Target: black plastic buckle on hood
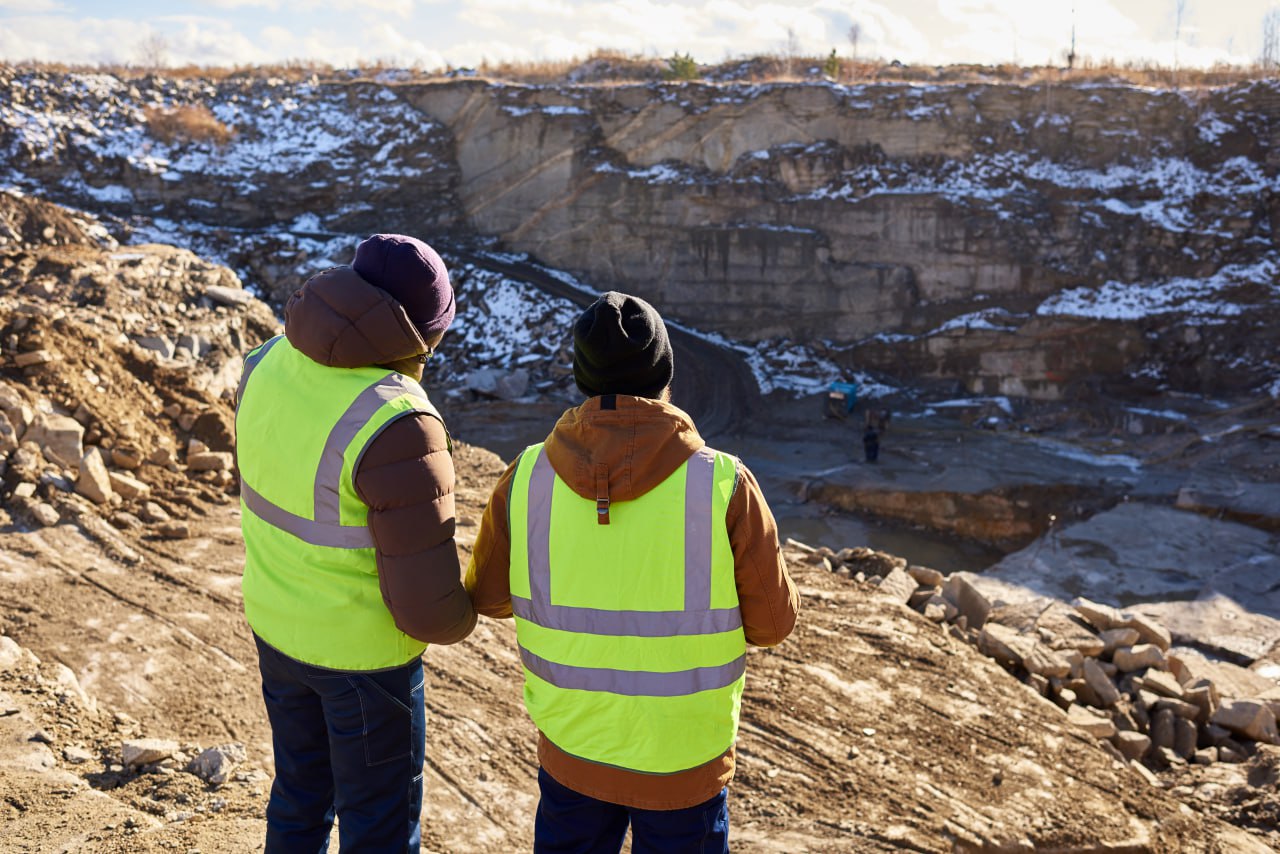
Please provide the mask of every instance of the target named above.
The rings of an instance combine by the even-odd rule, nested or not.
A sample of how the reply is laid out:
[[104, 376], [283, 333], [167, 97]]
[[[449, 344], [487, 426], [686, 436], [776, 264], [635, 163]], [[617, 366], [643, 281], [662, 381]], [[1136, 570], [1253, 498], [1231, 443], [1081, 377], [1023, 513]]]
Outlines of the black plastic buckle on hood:
[[598, 525], [610, 525], [609, 511], [610, 501], [608, 490], [609, 473], [607, 465], [599, 462], [596, 466], [595, 478], [596, 486], [596, 508]]

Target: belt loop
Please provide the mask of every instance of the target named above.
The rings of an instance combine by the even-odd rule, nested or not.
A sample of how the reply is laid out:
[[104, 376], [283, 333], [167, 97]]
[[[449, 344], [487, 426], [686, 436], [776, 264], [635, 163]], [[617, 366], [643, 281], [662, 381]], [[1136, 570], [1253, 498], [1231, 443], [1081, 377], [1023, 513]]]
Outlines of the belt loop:
[[610, 525], [609, 510], [610, 500], [608, 490], [609, 473], [607, 465], [599, 462], [596, 466], [595, 480], [596, 486], [597, 522], [601, 525]]

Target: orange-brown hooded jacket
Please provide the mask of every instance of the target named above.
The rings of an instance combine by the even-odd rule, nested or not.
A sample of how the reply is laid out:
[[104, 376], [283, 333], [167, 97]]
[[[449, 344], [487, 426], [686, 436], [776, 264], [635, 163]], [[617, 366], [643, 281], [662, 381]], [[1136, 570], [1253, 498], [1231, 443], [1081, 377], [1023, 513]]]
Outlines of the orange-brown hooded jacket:
[[[660, 400], [622, 395], [606, 395], [592, 398], [563, 414], [545, 443], [546, 456], [559, 477], [580, 496], [596, 500], [595, 473], [599, 463], [608, 467], [608, 494], [612, 503], [639, 498], [664, 480], [705, 444], [688, 415], [671, 404]], [[782, 558], [775, 522], [752, 473], [739, 461], [737, 482], [725, 514], [746, 641], [757, 646], [773, 646], [787, 637], [795, 623], [800, 599]], [[672, 775], [644, 774], [592, 763], [564, 753], [540, 733], [539, 758], [544, 770], [564, 786], [600, 800], [645, 809], [680, 809], [700, 804], [717, 794], [733, 777], [735, 749], [703, 765]], [[514, 460], [498, 481], [485, 511], [464, 583], [478, 613], [495, 618], [511, 618], [509, 495], [516, 464]]]

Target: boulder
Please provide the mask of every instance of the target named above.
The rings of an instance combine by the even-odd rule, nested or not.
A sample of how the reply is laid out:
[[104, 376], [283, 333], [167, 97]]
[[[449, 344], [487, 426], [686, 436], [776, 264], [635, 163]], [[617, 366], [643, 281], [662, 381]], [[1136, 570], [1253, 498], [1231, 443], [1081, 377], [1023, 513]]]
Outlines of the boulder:
[[83, 441], [84, 427], [71, 417], [54, 413], [41, 413], [35, 416], [23, 439], [37, 443], [46, 458], [53, 459], [69, 467], [74, 465], [84, 457]]
[[1061, 677], [1066, 676], [1070, 673], [1071, 665], [1067, 659], [1057, 652], [1041, 644], [1035, 643], [1028, 654], [1024, 654], [1023, 665], [1031, 674], [1037, 674], [1047, 677]]
[[958, 614], [956, 607], [939, 594], [935, 593], [924, 605], [923, 613], [926, 618], [939, 623], [952, 621]]
[[898, 602], [905, 604], [916, 591], [917, 583], [903, 568], [895, 567], [884, 579], [878, 587], [878, 592]]
[[6, 455], [10, 452], [17, 449], [19, 445], [19, 435], [9, 418], [3, 411], [0, 411], [0, 455]]
[[44, 349], [37, 349], [39, 350], [19, 353], [14, 356], [14, 362], [17, 367], [22, 368], [47, 364], [58, 360], [57, 356], [49, 351]]
[[1184, 693], [1182, 686], [1175, 677], [1165, 671], [1149, 670], [1141, 678], [1141, 683], [1140, 687], [1144, 690], [1163, 696], [1181, 699]]
[[246, 753], [243, 745], [239, 743], [208, 748], [195, 757], [188, 767], [189, 771], [212, 785], [217, 786], [225, 783], [238, 764], [245, 761]]
[[189, 454], [187, 458], [187, 465], [189, 470], [197, 472], [204, 471], [223, 471], [230, 470], [234, 463], [233, 453], [227, 452], [211, 452]]
[[1119, 609], [1080, 597], [1073, 600], [1071, 604], [1083, 618], [1100, 631], [1105, 631], [1124, 626], [1124, 620]]
[[1132, 646], [1138, 642], [1139, 636], [1137, 630], [1129, 627], [1110, 629], [1100, 632], [1099, 637], [1104, 642], [1103, 655], [1112, 655], [1118, 648]]
[[1115, 705], [1119, 698], [1119, 693], [1114, 683], [1099, 664], [1096, 658], [1086, 658], [1083, 664], [1083, 674], [1086, 682], [1093, 693], [1099, 707], [1108, 708]]
[[923, 587], [940, 587], [944, 583], [945, 577], [941, 571], [932, 568], [916, 565], [911, 565], [907, 567], [907, 571], [916, 582]]
[[146, 497], [150, 492], [150, 486], [138, 479], [123, 473], [113, 471], [108, 473], [112, 490], [128, 500]]
[[1068, 718], [1070, 723], [1084, 730], [1097, 739], [1109, 739], [1116, 735], [1117, 731], [1113, 721], [1109, 718], [1083, 706], [1073, 704], [1068, 710]]
[[148, 738], [125, 740], [121, 746], [122, 764], [130, 768], [157, 763], [168, 758], [178, 751], [179, 747], [177, 743], [173, 741]]
[[528, 390], [529, 380], [529, 372], [522, 368], [510, 372], [494, 368], [482, 368], [469, 373], [464, 380], [464, 387], [479, 395], [505, 400], [514, 400], [525, 395]]
[[1176, 716], [1169, 709], [1157, 710], [1152, 717], [1150, 734], [1154, 748], [1172, 748], [1175, 742], [1175, 724]]
[[1123, 612], [1124, 622], [1117, 627], [1131, 628], [1137, 631], [1142, 641], [1156, 646], [1162, 651], [1169, 650], [1171, 643], [1171, 632], [1154, 618], [1138, 612]]
[[1024, 653], [1029, 651], [1033, 641], [1018, 634], [1015, 630], [996, 623], [989, 623], [983, 626], [978, 636], [977, 647], [980, 652], [1002, 663], [1014, 665], [1022, 664]]
[[962, 572], [956, 572], [947, 577], [942, 589], [942, 595], [957, 608], [960, 615], [966, 618], [968, 628], [981, 629], [986, 622], [992, 607], [990, 601], [980, 593]]
[[181, 521], [168, 521], [159, 523], [154, 527], [154, 534], [161, 539], [186, 539], [190, 537], [191, 533], [189, 525], [185, 522]]
[[1212, 683], [1217, 693], [1223, 700], [1256, 698], [1276, 689], [1276, 683], [1255, 671], [1227, 662], [1210, 660], [1192, 649], [1179, 647], [1169, 657], [1171, 668], [1176, 661], [1177, 666], [1185, 675], [1185, 682], [1189, 684], [1200, 679], [1205, 679]]
[[1211, 717], [1213, 723], [1253, 740], [1270, 744], [1280, 744], [1280, 735], [1277, 731], [1276, 717], [1268, 704], [1252, 700], [1226, 700]]
[[80, 460], [79, 473], [74, 490], [97, 504], [106, 504], [111, 500], [113, 493], [111, 479], [100, 451], [97, 447], [91, 447]]
[[30, 512], [34, 520], [43, 527], [51, 527], [58, 524], [61, 518], [59, 512], [50, 504], [46, 502], [40, 502], [35, 504], [30, 508]]
[[141, 467], [144, 458], [140, 450], [133, 446], [119, 445], [111, 448], [112, 464], [118, 468], [132, 471]]
[[1118, 731], [1113, 738], [1112, 742], [1127, 760], [1135, 760], [1140, 759], [1145, 755], [1151, 744], [1150, 737], [1142, 733], [1134, 731]]
[[[1145, 643], [1134, 646], [1122, 646], [1114, 650], [1112, 661], [1120, 671], [1129, 672], [1150, 668], [1165, 669], [1165, 655], [1156, 644]], [[1132, 628], [1126, 628], [1119, 631], [1128, 631], [1136, 633]]]

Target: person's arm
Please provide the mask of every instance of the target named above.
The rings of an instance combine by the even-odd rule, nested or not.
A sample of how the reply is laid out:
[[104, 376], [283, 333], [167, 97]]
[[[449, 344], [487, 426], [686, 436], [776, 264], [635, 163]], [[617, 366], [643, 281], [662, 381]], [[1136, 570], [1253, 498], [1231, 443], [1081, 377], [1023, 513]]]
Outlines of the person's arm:
[[498, 480], [484, 513], [473, 549], [464, 584], [478, 613], [494, 618], [508, 618], [513, 617], [510, 588], [510, 537], [508, 520], [510, 489], [519, 457], [516, 458]]
[[779, 543], [776, 523], [755, 477], [743, 464], [739, 463], [737, 484], [726, 514], [730, 543], [735, 563], [735, 577], [746, 640], [754, 646], [773, 646], [785, 639], [794, 628], [799, 608], [799, 594], [788, 572]]
[[455, 538], [455, 475], [444, 424], [432, 416], [419, 413], [396, 419], [374, 439], [364, 453], [355, 476], [356, 493], [369, 505], [368, 522], [375, 543], [378, 574], [383, 600], [400, 630], [423, 643], [450, 644], [463, 640], [475, 627], [476, 615], [462, 586]]

